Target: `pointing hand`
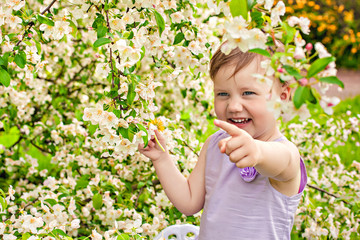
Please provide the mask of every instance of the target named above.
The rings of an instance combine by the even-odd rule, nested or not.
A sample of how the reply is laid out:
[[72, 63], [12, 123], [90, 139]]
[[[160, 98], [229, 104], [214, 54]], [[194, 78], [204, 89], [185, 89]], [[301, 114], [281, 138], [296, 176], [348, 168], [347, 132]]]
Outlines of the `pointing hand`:
[[239, 128], [234, 125], [224, 121], [218, 120], [214, 120], [214, 124], [228, 133], [230, 137], [221, 140], [218, 145], [221, 152], [229, 156], [230, 161], [236, 164], [237, 167], [242, 168], [249, 167], [253, 167], [257, 165], [259, 161], [261, 154], [258, 144], [258, 141], [254, 139], [245, 131]]

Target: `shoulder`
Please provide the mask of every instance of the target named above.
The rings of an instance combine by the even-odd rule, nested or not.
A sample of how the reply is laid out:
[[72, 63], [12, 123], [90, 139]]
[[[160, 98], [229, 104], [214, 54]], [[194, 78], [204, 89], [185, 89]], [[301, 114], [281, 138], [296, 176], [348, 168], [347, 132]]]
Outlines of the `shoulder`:
[[227, 132], [221, 129], [219, 130], [211, 135], [211, 136], [208, 137], [207, 141], [211, 142], [216, 143], [222, 139], [230, 136]]
[[283, 136], [278, 142], [283, 144], [289, 152], [291, 154], [291, 158], [295, 160], [296, 162], [296, 160], [300, 161], [300, 155], [299, 151], [297, 147], [294, 143], [290, 141], [285, 137]]
[[222, 139], [228, 136], [228, 135], [225, 131], [221, 130], [218, 130], [218, 131], [209, 136], [204, 143], [204, 144], [202, 147], [200, 154], [200, 159], [202, 155], [203, 156], [205, 157], [208, 149], [210, 146], [210, 148], [217, 147], [218, 142]]

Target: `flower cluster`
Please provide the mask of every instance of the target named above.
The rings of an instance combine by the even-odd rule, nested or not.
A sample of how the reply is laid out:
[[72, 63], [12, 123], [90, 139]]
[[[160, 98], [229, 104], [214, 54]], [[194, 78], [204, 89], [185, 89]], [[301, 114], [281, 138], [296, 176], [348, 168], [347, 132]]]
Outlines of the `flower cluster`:
[[[346, 112], [341, 113], [340, 118], [310, 119], [305, 121], [288, 123], [288, 125], [286, 133], [290, 138], [299, 148], [301, 152], [308, 170], [309, 183], [304, 195], [303, 201], [300, 205], [295, 220], [295, 227], [297, 230], [297, 236], [308, 239], [325, 237], [348, 239], [355, 239], [358, 235], [360, 227], [360, 221], [358, 218], [357, 209], [360, 199], [360, 186], [358, 183], [360, 176], [359, 160], [356, 153], [351, 153], [354, 146], [360, 146], [359, 135], [358, 135], [360, 115], [347, 110]], [[317, 191], [321, 189], [320, 193]]]
[[[102, 239], [151, 239], [168, 225], [186, 222], [199, 225], [199, 214], [191, 217], [184, 216], [171, 205], [160, 185], [151, 162], [136, 150], [139, 143], [146, 144], [155, 129], [159, 129], [168, 140], [166, 148], [171, 152], [174, 161], [186, 177], [196, 165], [198, 152], [205, 138], [215, 130], [209, 123], [214, 119], [212, 84], [207, 73], [208, 63], [214, 50], [219, 47], [223, 38], [228, 38], [231, 44], [238, 44], [242, 41], [251, 44], [244, 48], [269, 56], [262, 64], [270, 75], [258, 77], [265, 82], [274, 74], [283, 80], [294, 76], [302, 93], [296, 97], [305, 100], [312, 80], [303, 76], [297, 80], [298, 69], [304, 60], [293, 58], [296, 53], [310, 58], [309, 45], [303, 42], [299, 33], [308, 31], [306, 19], [293, 17], [287, 24], [280, 19], [285, 9], [282, 4], [269, 1], [258, 1], [258, 5], [248, 7], [252, 12], [247, 18], [240, 14], [233, 17], [234, 9], [230, 2], [155, 0], [148, 1], [58, 0], [0, 1], [0, 175], [0, 215], [0, 238], [5, 239]], [[293, 47], [286, 45], [289, 55], [280, 53], [273, 65], [271, 55], [265, 54], [277, 22], [281, 29], [288, 29], [289, 42], [297, 41]], [[357, 191], [358, 170], [348, 171], [350, 167], [346, 165], [341, 172], [333, 173], [327, 168], [327, 172], [351, 198]], [[324, 70], [317, 63], [306, 62], [320, 80], [334, 75], [333, 60], [321, 44], [314, 46], [323, 62]], [[326, 123], [336, 134], [334, 139], [329, 138], [329, 144], [345, 138], [353, 139], [358, 117], [353, 117], [340, 128], [343, 132], [337, 133], [337, 120]], [[285, 111], [273, 102], [268, 103], [275, 111], [293, 113], [306, 112], [304, 103], [299, 108], [290, 103]], [[354, 217], [338, 220], [344, 232], [351, 232], [358, 222], [358, 215]], [[321, 201], [322, 211], [328, 211], [336, 216], [350, 205], [339, 205], [336, 200], [328, 209]], [[336, 100], [321, 97], [323, 108], [330, 111]], [[295, 233], [307, 231], [308, 236], [314, 233], [312, 228], [297, 225]], [[313, 128], [296, 135], [301, 139], [307, 139]], [[327, 181], [312, 183], [329, 191]], [[321, 226], [329, 231], [337, 224], [334, 217], [334, 224]], [[317, 199], [321, 196], [317, 190], [308, 194]], [[285, 35], [276, 34], [274, 38], [284, 40]], [[320, 168], [311, 173], [315, 180], [316, 172], [324, 171]]]
[[[283, 1], [278, 1], [275, 5], [273, 0], [266, 0], [264, 1], [257, 1], [257, 4], [244, 1], [233, 1], [228, 5], [219, 5], [218, 7], [224, 12], [225, 20], [222, 31], [224, 32], [223, 37], [228, 40], [222, 47], [222, 51], [227, 55], [233, 48], [238, 48], [244, 52], [249, 51], [264, 55], [266, 59], [262, 63], [262, 67], [265, 68], [265, 75], [258, 74], [254, 75], [260, 81], [265, 83], [272, 84], [271, 79], [279, 79], [283, 82], [291, 82], [290, 86], [294, 87], [293, 108], [287, 104], [283, 104], [277, 99], [271, 99], [268, 105], [276, 113], [283, 115], [283, 119], [290, 119], [298, 114], [304, 116], [309, 114], [304, 114], [307, 110], [303, 106], [304, 103], [309, 103], [316, 104], [322, 100], [313, 84], [320, 84], [320, 88], [323, 92], [327, 89], [327, 85], [334, 83], [343, 87], [342, 83], [336, 76], [335, 60], [320, 42], [316, 43], [314, 48], [311, 43], [307, 43], [303, 38], [301, 33], [307, 35], [310, 33], [310, 20], [304, 17], [290, 16], [284, 23], [281, 18], [285, 15], [286, 9]], [[242, 11], [238, 8], [244, 9], [248, 11]]]

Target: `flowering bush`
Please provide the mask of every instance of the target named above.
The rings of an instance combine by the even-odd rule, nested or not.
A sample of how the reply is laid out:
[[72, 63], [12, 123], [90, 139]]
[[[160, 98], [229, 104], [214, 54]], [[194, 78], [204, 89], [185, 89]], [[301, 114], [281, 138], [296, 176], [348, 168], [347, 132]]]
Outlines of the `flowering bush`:
[[[3, 239], [132, 239], [151, 238], [168, 225], [182, 222], [199, 223], [199, 216], [185, 217], [172, 206], [162, 190], [150, 161], [136, 151], [139, 142], [146, 143], [155, 129], [159, 129], [169, 139], [167, 147], [184, 175], [189, 175], [195, 164], [204, 137], [213, 131], [213, 125], [209, 124], [214, 118], [212, 103], [212, 83], [208, 80], [207, 65], [212, 54], [223, 38], [229, 40], [223, 50], [228, 51], [235, 46], [264, 55], [270, 59], [262, 63], [267, 70], [266, 76], [256, 76], [261, 81], [267, 81], [274, 75], [284, 81], [293, 80], [292, 86], [296, 89], [292, 104], [279, 105], [276, 98], [269, 101], [269, 106], [285, 119], [309, 114], [306, 105], [317, 104], [330, 113], [337, 100], [322, 97], [311, 85], [320, 82], [324, 88], [331, 83], [343, 85], [336, 77], [335, 60], [320, 43], [315, 44], [316, 53], [310, 53], [312, 47], [302, 39], [300, 32], [308, 33], [308, 19], [294, 17], [287, 23], [280, 20], [286, 9], [280, 2], [273, 6], [272, 1], [258, 1], [258, 5], [245, 1], [220, 2], [159, 0], [143, 1], [115, 0], [68, 1], [58, 0], [0, 0], [0, 131], [0, 163], [1, 213], [0, 234]], [[332, 182], [346, 177], [346, 183], [353, 184], [353, 188], [344, 187], [349, 197], [359, 193], [355, 182], [360, 171], [350, 172], [348, 167], [333, 175]], [[359, 219], [356, 215], [349, 217], [344, 216], [340, 222], [344, 232], [356, 230]], [[313, 184], [330, 192], [327, 185], [315, 178], [315, 173], [323, 171], [314, 164]], [[338, 204], [327, 207], [319, 200], [323, 210], [338, 216]], [[316, 235], [308, 225], [298, 225], [294, 231]], [[350, 120], [349, 135], [355, 134], [358, 115]], [[319, 220], [312, 210], [304, 223]], [[306, 130], [295, 142], [301, 145], [307, 134]], [[309, 191], [310, 200], [321, 195]], [[329, 137], [329, 142], [344, 139]], [[314, 153], [307, 151], [309, 162]], [[323, 225], [330, 232], [333, 225]]]
[[326, 0], [315, 1], [293, 0], [286, 0], [287, 6], [287, 15], [297, 15], [309, 18], [311, 22], [311, 32], [308, 37], [304, 37], [308, 41], [321, 41], [337, 59], [337, 64], [344, 67], [356, 69], [359, 67], [360, 57], [360, 33], [359, 16], [360, 6], [359, 1], [348, 1]]
[[360, 166], [358, 146], [360, 146], [359, 125], [360, 116], [357, 109], [350, 109], [360, 98], [358, 97], [346, 105], [346, 101], [341, 105], [346, 106], [344, 110], [337, 110], [336, 114], [337, 118], [321, 115], [303, 122], [297, 121], [286, 123], [286, 130], [285, 135], [289, 137], [298, 147], [306, 164], [308, 173], [309, 181], [308, 186], [304, 193], [303, 201], [298, 208], [292, 235], [292, 239], [330, 239], [357, 239], [360, 228], [360, 217], [359, 213], [360, 201], [360, 187], [359, 183], [360, 175]]

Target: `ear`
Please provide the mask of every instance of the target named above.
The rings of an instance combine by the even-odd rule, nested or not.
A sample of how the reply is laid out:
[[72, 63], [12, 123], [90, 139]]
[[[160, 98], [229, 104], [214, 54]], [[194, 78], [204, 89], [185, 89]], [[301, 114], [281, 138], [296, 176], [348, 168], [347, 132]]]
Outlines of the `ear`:
[[286, 82], [284, 83], [283, 83], [281, 88], [280, 99], [283, 101], [287, 101], [291, 99], [291, 89], [288, 83]]

